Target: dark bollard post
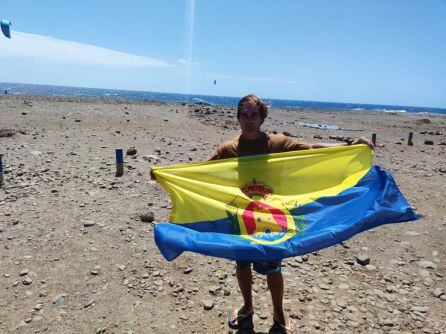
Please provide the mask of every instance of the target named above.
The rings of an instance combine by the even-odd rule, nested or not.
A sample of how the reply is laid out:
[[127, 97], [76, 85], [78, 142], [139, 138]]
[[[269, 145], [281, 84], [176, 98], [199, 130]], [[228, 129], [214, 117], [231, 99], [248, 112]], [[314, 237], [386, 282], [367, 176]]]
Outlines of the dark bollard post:
[[0, 188], [4, 186], [4, 182], [3, 165], [3, 156], [4, 155], [0, 154]]
[[413, 146], [413, 132], [409, 132], [408, 143], [407, 142], [408, 146]]
[[372, 136], [372, 141], [374, 146], [376, 146], [376, 133], [373, 133]]
[[124, 173], [124, 168], [123, 153], [123, 149], [119, 148], [117, 148], [116, 151], [116, 174], [115, 176], [119, 177], [123, 175]]

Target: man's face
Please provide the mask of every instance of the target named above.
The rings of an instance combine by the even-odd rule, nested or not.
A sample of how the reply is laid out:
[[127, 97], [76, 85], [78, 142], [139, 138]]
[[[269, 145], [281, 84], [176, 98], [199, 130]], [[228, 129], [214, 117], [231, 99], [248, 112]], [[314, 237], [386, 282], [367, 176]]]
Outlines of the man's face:
[[239, 122], [243, 133], [248, 134], [257, 134], [260, 130], [261, 125], [262, 123], [262, 119], [259, 111], [256, 106], [249, 103], [245, 103], [242, 107], [239, 118]]

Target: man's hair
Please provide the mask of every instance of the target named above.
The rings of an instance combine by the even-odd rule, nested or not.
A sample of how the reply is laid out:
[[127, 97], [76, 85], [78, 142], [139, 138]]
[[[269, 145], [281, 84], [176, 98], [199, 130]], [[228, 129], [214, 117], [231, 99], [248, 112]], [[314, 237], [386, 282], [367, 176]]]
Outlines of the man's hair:
[[246, 96], [245, 96], [239, 101], [237, 109], [237, 116], [238, 120], [240, 118], [240, 114], [242, 109], [245, 104], [249, 104], [255, 106], [258, 110], [262, 119], [262, 124], [264, 120], [267, 117], [268, 111], [266, 104], [261, 101], [259, 97], [254, 94], [250, 94]]

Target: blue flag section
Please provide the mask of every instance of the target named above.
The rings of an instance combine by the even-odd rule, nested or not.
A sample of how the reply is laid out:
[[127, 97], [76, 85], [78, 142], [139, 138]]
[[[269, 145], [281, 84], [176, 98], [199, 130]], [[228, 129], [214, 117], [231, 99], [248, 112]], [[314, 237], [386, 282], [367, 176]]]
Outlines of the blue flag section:
[[[241, 188], [243, 193], [247, 194], [247, 204], [243, 206], [234, 200], [225, 206], [226, 214], [219, 219], [195, 221], [179, 221], [181, 203], [185, 202], [179, 195], [181, 187], [185, 187], [187, 180], [181, 179], [178, 169], [173, 182], [162, 183], [173, 197], [176, 212], [171, 218], [176, 223], [162, 223], [155, 225], [155, 241], [164, 257], [169, 261], [174, 259], [184, 251], [191, 251], [207, 255], [234, 260], [276, 260], [310, 253], [339, 243], [359, 233], [383, 224], [412, 221], [418, 218], [399, 190], [391, 175], [377, 166], [367, 167], [367, 159], [364, 157], [365, 164], [352, 171], [353, 175], [342, 175], [340, 179], [348, 180], [340, 192], [331, 190], [337, 182], [327, 184], [327, 189], [321, 190], [320, 186], [308, 185], [308, 189], [313, 195], [305, 199], [302, 193], [295, 195], [297, 199], [290, 204], [290, 194], [273, 195], [273, 186], [267, 186], [259, 182], [250, 183]], [[294, 173], [290, 170], [290, 177], [281, 180], [289, 188], [294, 186], [289, 182], [300, 182], [292, 179]], [[322, 159], [330, 159], [333, 154], [337, 160], [343, 152], [335, 151]], [[201, 216], [206, 217], [206, 207], [203, 207]], [[163, 176], [155, 170], [156, 178]], [[283, 157], [279, 162], [283, 171]], [[257, 162], [248, 160], [248, 166]], [[261, 226], [262, 220], [270, 224]], [[274, 157], [270, 167], [274, 168]], [[189, 168], [201, 168], [195, 165]], [[194, 197], [191, 192], [186, 195]], [[214, 182], [207, 178], [206, 182]], [[237, 164], [240, 170], [240, 160]], [[315, 195], [314, 190], [321, 195]], [[320, 165], [321, 171], [325, 167]], [[324, 177], [324, 172], [319, 176]], [[199, 195], [196, 200], [201, 200]]]

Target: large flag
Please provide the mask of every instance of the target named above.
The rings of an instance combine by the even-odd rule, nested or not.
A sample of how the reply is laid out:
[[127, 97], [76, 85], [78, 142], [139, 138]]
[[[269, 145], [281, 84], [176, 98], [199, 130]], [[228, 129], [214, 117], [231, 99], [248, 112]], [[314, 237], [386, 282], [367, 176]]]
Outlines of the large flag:
[[372, 150], [365, 145], [346, 146], [252, 156], [163, 167], [152, 167], [158, 181], [170, 195], [173, 205], [169, 223], [155, 224], [155, 241], [166, 260], [172, 260], [186, 250], [213, 256], [236, 260], [276, 260], [312, 252], [337, 244], [361, 232], [383, 224], [410, 221], [418, 218], [397, 187], [391, 175], [377, 166], [372, 166]]

